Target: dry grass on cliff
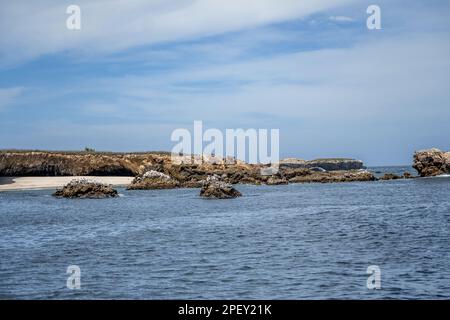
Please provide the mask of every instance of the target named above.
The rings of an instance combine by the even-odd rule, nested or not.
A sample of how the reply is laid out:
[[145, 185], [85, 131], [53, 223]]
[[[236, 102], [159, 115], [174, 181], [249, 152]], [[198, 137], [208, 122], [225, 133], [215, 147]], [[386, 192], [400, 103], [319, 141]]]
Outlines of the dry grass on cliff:
[[102, 151], [95, 151], [73, 150], [50, 150], [28, 149], [0, 149], [0, 153], [29, 153], [33, 152], [38, 153], [54, 154], [73, 155], [84, 155], [88, 154], [109, 155], [143, 155], [147, 154], [158, 155], [169, 155], [172, 153], [165, 151], [146, 151], [124, 152]]

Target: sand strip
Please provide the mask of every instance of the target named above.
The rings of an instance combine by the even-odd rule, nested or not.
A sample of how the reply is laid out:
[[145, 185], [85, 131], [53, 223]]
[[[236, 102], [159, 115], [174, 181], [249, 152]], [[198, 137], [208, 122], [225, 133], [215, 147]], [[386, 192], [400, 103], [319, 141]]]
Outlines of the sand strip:
[[133, 179], [133, 177], [104, 176], [85, 176], [81, 177], [75, 176], [64, 176], [60, 177], [0, 177], [0, 191], [24, 190], [33, 189], [45, 189], [49, 188], [52, 189], [56, 188], [61, 187], [68, 183], [73, 179], [86, 178], [97, 182], [114, 185], [115, 186], [125, 186], [129, 184]]

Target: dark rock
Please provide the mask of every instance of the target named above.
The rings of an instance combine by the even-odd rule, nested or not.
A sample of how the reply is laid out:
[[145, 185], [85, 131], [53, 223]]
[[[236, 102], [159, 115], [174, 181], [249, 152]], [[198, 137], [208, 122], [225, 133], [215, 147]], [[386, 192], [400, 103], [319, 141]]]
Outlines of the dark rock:
[[205, 198], [220, 199], [230, 199], [242, 196], [243, 195], [230, 184], [219, 180], [218, 176], [209, 176], [203, 183], [202, 188], [200, 192], [200, 196]]
[[412, 179], [414, 178], [411, 173], [407, 172], [404, 172], [403, 174], [403, 178], [406, 179]]
[[383, 175], [380, 179], [381, 180], [393, 180], [402, 179], [402, 177], [395, 174], [389, 173], [387, 173]]
[[112, 186], [90, 181], [86, 179], [80, 179], [78, 180], [73, 180], [66, 185], [61, 189], [58, 190], [52, 195], [57, 197], [74, 198], [87, 198], [96, 199], [116, 197], [118, 196], [117, 190], [113, 189]]
[[338, 171], [316, 172], [310, 171], [305, 174], [303, 171], [301, 175], [299, 175], [289, 178], [289, 183], [310, 183], [314, 182], [325, 183], [345, 182], [364, 181], [375, 181], [376, 177], [371, 172], [364, 170], [346, 170]]

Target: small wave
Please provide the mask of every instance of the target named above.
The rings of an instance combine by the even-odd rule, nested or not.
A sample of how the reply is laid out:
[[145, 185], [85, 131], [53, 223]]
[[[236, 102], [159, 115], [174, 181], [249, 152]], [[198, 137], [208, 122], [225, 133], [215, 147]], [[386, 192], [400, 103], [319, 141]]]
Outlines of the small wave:
[[450, 174], [440, 174], [442, 175], [431, 176], [423, 177], [421, 178], [427, 179], [442, 178], [449, 178], [450, 176]]
[[127, 196], [121, 193], [118, 193], [118, 196], [121, 197], [127, 197]]

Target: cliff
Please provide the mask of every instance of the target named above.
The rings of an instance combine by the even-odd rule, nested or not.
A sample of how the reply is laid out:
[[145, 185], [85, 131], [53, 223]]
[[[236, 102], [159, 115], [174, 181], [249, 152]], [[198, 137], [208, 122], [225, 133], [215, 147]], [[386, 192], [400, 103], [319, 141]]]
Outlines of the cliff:
[[97, 176], [133, 176], [138, 174], [139, 166], [148, 161], [153, 161], [154, 154], [126, 154], [104, 153], [64, 152], [28, 151], [0, 151], [0, 176], [84, 176], [88, 175]]

